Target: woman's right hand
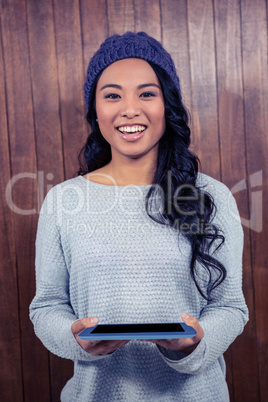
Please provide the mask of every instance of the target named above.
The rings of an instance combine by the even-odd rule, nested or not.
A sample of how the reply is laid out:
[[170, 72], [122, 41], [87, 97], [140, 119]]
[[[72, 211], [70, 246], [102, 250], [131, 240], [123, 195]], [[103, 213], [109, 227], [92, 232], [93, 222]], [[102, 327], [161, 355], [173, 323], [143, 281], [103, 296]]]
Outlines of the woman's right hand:
[[84, 318], [73, 323], [71, 328], [74, 336], [76, 340], [84, 350], [95, 356], [100, 355], [107, 355], [112, 353], [119, 348], [123, 346], [129, 342], [129, 340], [114, 340], [92, 341], [81, 340], [78, 336], [85, 328], [92, 327], [98, 324], [98, 317], [91, 317], [89, 318]]

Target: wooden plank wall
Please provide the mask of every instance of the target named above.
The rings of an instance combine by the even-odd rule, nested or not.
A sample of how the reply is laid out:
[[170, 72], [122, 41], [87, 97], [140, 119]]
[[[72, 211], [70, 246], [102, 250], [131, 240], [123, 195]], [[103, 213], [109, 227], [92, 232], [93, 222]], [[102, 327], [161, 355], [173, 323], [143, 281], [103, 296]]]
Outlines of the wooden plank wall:
[[0, 372], [0, 400], [7, 402], [58, 401], [61, 388], [72, 373], [72, 363], [49, 354], [34, 334], [28, 315], [28, 306], [35, 293], [34, 264], [34, 247], [36, 227], [40, 205], [50, 187], [74, 175], [77, 169], [77, 154], [87, 135], [82, 88], [88, 61], [101, 42], [110, 34], [142, 30], [160, 40], [173, 57], [180, 76], [185, 102], [192, 114], [193, 149], [201, 158], [203, 171], [222, 181], [234, 190], [243, 221], [245, 237], [244, 270], [244, 291], [250, 311], [250, 320], [244, 332], [226, 352], [227, 376], [232, 402], [268, 401], [268, 291], [267, 240], [268, 236], [267, 183], [268, 151], [267, 4], [265, 0], [9, 0], [0, 0], [0, 170], [0, 217], [1, 221], [0, 242], [0, 305], [1, 319], [0, 342], [1, 357]]

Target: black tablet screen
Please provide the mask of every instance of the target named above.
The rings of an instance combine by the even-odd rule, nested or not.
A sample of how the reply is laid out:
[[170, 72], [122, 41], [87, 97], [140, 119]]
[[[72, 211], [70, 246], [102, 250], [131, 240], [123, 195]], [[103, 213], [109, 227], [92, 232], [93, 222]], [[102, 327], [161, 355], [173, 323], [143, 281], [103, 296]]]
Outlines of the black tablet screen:
[[110, 324], [104, 325], [98, 325], [92, 332], [92, 334], [97, 334], [110, 333], [108, 334], [117, 333], [136, 333], [136, 332], [140, 333], [145, 332], [143, 333], [150, 332], [184, 332], [182, 326], [178, 323], [169, 323], [165, 324], [159, 323], [161, 324], [155, 323], [157, 324], [126, 324], [108, 325]]

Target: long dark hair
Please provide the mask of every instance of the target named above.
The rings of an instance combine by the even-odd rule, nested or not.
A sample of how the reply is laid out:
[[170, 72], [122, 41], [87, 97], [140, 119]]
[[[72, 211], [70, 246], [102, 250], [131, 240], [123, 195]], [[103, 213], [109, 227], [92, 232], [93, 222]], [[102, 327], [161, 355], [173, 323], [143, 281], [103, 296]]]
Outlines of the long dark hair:
[[[209, 301], [211, 291], [217, 287], [226, 277], [226, 269], [217, 259], [212, 256], [211, 249], [217, 250], [224, 243], [224, 237], [217, 226], [212, 223], [216, 210], [213, 197], [202, 188], [197, 186], [197, 182], [199, 159], [189, 150], [190, 142], [190, 129], [188, 125], [188, 112], [183, 104], [181, 95], [166, 72], [155, 64], [149, 62], [156, 74], [161, 85], [164, 97], [166, 126], [165, 132], [159, 141], [157, 167], [153, 182], [146, 196], [146, 210], [149, 217], [160, 224], [168, 225], [178, 230], [179, 235], [183, 234], [188, 240], [191, 246], [192, 252], [190, 264], [190, 272], [200, 294]], [[92, 89], [86, 118], [91, 127], [91, 132], [84, 147], [80, 151], [79, 158], [80, 168], [77, 175], [83, 175], [106, 165], [111, 159], [111, 149], [109, 144], [103, 137], [96, 121], [95, 94], [98, 76]], [[208, 281], [206, 293], [202, 290], [198, 279], [199, 275], [196, 268], [197, 261], [205, 269], [208, 275]], [[161, 194], [161, 208], [155, 213], [153, 206]]]

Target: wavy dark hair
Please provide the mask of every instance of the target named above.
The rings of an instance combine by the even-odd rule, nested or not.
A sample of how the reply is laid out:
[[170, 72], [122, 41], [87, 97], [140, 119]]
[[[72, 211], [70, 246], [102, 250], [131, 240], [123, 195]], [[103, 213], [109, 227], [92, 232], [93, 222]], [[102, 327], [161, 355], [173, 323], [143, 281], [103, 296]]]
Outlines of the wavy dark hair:
[[[159, 224], [168, 225], [177, 230], [179, 237], [182, 233], [188, 240], [191, 246], [192, 253], [190, 263], [190, 272], [199, 292], [207, 301], [211, 301], [210, 294], [226, 277], [226, 270], [222, 263], [213, 256], [212, 248], [214, 252], [222, 246], [224, 238], [219, 228], [212, 222], [216, 212], [216, 206], [212, 196], [196, 184], [200, 159], [189, 150], [190, 142], [190, 129], [188, 125], [189, 117], [188, 112], [183, 104], [181, 95], [166, 72], [158, 66], [149, 62], [160, 82], [164, 98], [166, 127], [165, 132], [159, 141], [157, 165], [153, 182], [146, 196], [146, 209], [148, 216]], [[110, 144], [103, 138], [96, 120], [95, 93], [99, 75], [96, 79], [92, 89], [86, 118], [91, 127], [91, 131], [84, 146], [79, 153], [80, 168], [77, 175], [84, 175], [106, 165], [111, 159], [111, 151]], [[205, 293], [204, 288], [200, 283], [201, 276], [196, 267], [197, 261], [208, 274]], [[161, 200], [161, 207], [155, 214], [155, 200]], [[191, 230], [194, 226], [195, 230]]]

